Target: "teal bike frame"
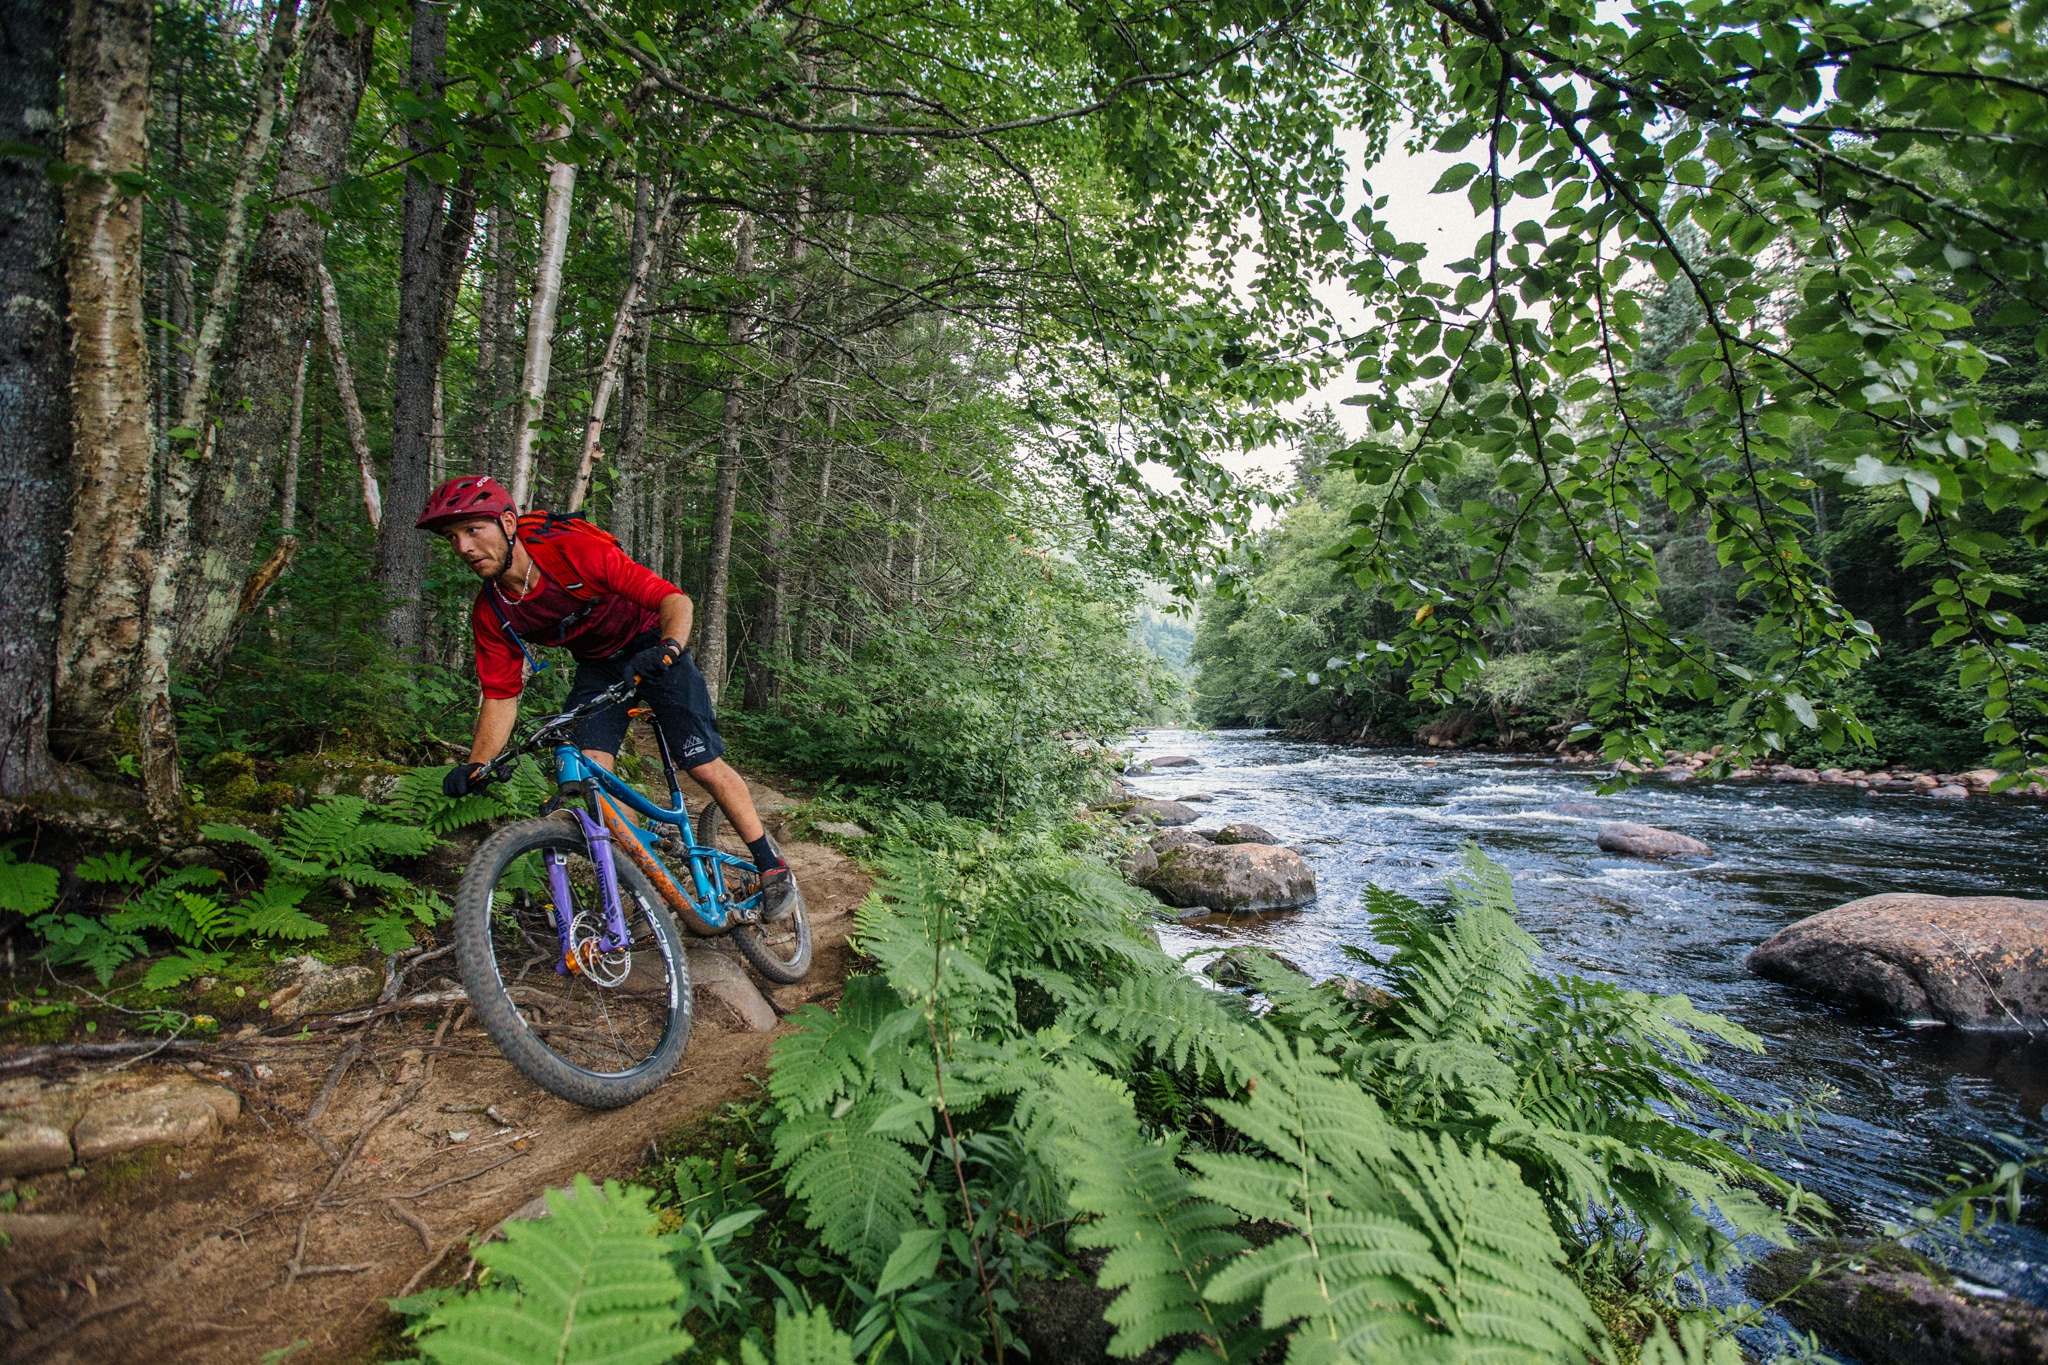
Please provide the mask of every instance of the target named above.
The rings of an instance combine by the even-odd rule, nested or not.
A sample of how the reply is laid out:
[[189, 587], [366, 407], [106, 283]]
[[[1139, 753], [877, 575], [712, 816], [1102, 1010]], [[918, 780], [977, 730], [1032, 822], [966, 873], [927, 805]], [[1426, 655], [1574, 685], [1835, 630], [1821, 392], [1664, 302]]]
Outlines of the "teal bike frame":
[[[761, 892], [735, 901], [718, 870], [727, 864], [752, 876], [759, 871], [752, 862], [697, 842], [667, 740], [656, 718], [650, 716], [672, 804], [659, 806], [616, 775], [591, 762], [567, 737], [578, 720], [594, 711], [630, 700], [634, 685], [623, 682], [578, 707], [544, 720], [523, 744], [509, 750], [486, 768], [486, 781], [502, 780], [525, 753], [538, 749], [552, 739], [559, 808], [573, 812], [583, 830], [599, 877], [605, 922], [593, 947], [604, 954], [626, 947], [629, 940], [614, 857], [621, 852], [633, 862], [692, 932], [704, 937], [727, 933], [736, 925], [758, 923]], [[565, 972], [572, 952], [570, 933], [575, 914], [560, 853], [551, 856], [548, 875], [563, 951], [556, 970]], [[679, 831], [690, 872], [686, 890], [659, 856], [656, 831], [627, 818], [626, 811]]]

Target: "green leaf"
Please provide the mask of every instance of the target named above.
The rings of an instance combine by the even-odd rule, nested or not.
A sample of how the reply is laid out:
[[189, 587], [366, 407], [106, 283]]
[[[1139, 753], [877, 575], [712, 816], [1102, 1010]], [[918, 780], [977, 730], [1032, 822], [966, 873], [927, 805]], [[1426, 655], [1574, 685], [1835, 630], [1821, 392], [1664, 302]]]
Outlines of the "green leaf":
[[690, 1347], [692, 1338], [680, 1328], [681, 1286], [658, 1241], [648, 1191], [608, 1182], [601, 1191], [585, 1176], [578, 1174], [569, 1190], [546, 1190], [548, 1218], [507, 1222], [504, 1242], [478, 1246], [475, 1258], [493, 1272], [497, 1282], [437, 1310], [424, 1323], [417, 1343], [423, 1357], [449, 1365], [506, 1365], [522, 1361], [544, 1361], [564, 1365], [665, 1365]]
[[913, 1228], [903, 1232], [901, 1240], [884, 1265], [874, 1287], [876, 1296], [887, 1296], [921, 1284], [933, 1274], [944, 1249], [946, 1234], [943, 1229]]
[[0, 844], [0, 909], [27, 916], [40, 914], [56, 902], [58, 889], [58, 875], [56, 869], [41, 864], [16, 862], [15, 843]]

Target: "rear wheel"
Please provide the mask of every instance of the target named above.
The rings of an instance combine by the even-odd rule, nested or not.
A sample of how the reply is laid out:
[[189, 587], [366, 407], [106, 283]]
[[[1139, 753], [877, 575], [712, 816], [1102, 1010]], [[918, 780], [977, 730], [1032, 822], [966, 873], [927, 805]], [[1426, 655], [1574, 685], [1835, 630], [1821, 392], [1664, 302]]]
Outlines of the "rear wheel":
[[[692, 1000], [683, 940], [670, 914], [639, 870], [623, 858], [615, 859], [628, 941], [608, 954], [596, 943], [605, 919], [597, 869], [580, 827], [569, 819], [542, 817], [500, 829], [477, 851], [456, 894], [454, 927], [459, 969], [477, 1013], [491, 1039], [520, 1072], [558, 1097], [593, 1108], [616, 1108], [646, 1095], [670, 1075], [687, 1045], [692, 1023]], [[576, 952], [574, 969], [566, 969], [556, 919], [558, 908], [570, 914]], [[549, 882], [552, 861], [559, 861], [570, 904], [559, 908]]]
[[[751, 965], [770, 980], [785, 985], [803, 980], [811, 968], [813, 953], [812, 933], [800, 888], [795, 885], [793, 872], [787, 915], [773, 922], [734, 925], [730, 936]], [[694, 830], [697, 844], [743, 858], [750, 856], [745, 843], [733, 832], [720, 807], [712, 801], [699, 813]], [[728, 903], [737, 903], [755, 896], [760, 890], [758, 875], [750, 864], [743, 867], [721, 862], [712, 870], [714, 879], [721, 880]]]

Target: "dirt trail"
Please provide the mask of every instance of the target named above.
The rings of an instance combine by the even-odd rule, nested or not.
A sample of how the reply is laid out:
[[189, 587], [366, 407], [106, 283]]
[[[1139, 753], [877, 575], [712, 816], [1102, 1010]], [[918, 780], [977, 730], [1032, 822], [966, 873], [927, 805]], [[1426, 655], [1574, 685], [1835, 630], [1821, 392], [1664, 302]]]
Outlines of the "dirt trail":
[[[154, 1149], [90, 1170], [84, 1180], [39, 1176], [35, 1214], [77, 1220], [42, 1224], [51, 1234], [0, 1250], [0, 1279], [12, 1288], [28, 1327], [0, 1338], [0, 1360], [166, 1365], [256, 1361], [302, 1342], [292, 1362], [373, 1360], [391, 1328], [383, 1302], [409, 1285], [453, 1282], [465, 1269], [467, 1235], [492, 1228], [541, 1193], [582, 1171], [598, 1177], [631, 1175], [657, 1141], [691, 1118], [751, 1092], [777, 1033], [745, 1032], [731, 1012], [699, 993], [694, 1035], [676, 1075], [651, 1096], [621, 1111], [593, 1112], [561, 1102], [520, 1078], [473, 1023], [432, 1044], [442, 1016], [407, 1015], [384, 1022], [315, 1126], [345, 1158], [373, 1118], [415, 1092], [372, 1129], [330, 1193], [334, 1162], [278, 1112], [250, 1103], [211, 1149]], [[855, 865], [828, 847], [795, 843], [786, 849], [814, 921], [817, 957], [808, 980], [769, 993], [779, 1011], [836, 1000], [847, 969], [846, 937], [868, 881]], [[303, 1117], [351, 1033], [333, 1038], [268, 1046], [260, 1095]], [[287, 1276], [303, 1223], [306, 1234], [302, 1276]], [[443, 963], [423, 968], [421, 986], [432, 985]], [[209, 1080], [220, 1076], [194, 1062], [186, 1068]]]

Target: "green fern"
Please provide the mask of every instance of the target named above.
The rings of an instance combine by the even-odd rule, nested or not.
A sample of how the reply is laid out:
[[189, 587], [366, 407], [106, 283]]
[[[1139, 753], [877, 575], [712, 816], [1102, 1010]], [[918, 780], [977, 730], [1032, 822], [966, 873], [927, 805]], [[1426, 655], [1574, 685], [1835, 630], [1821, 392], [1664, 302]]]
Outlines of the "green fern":
[[58, 891], [58, 875], [56, 869], [41, 864], [16, 861], [17, 842], [0, 844], [0, 909], [24, 915], [39, 915], [56, 902]]
[[774, 1165], [784, 1170], [784, 1189], [792, 1198], [804, 1201], [805, 1224], [818, 1232], [823, 1245], [847, 1259], [862, 1275], [877, 1275], [907, 1228], [917, 1224], [921, 1210], [919, 1191], [925, 1173], [926, 1152], [914, 1152], [900, 1140], [901, 1130], [876, 1131], [876, 1122], [901, 1104], [902, 1097], [880, 1090], [856, 1102], [843, 1099], [829, 1110], [789, 1117], [776, 1127]]
[[274, 939], [297, 941], [326, 936], [329, 928], [298, 908], [309, 892], [309, 888], [294, 883], [272, 880], [232, 909], [230, 923], [233, 933], [260, 941]]
[[1071, 1207], [1093, 1219], [1076, 1227], [1068, 1238], [1075, 1245], [1111, 1249], [1097, 1278], [1101, 1288], [1121, 1290], [1102, 1315], [1118, 1329], [1108, 1346], [1113, 1355], [1141, 1355], [1169, 1336], [1194, 1335], [1203, 1344], [1180, 1353], [1179, 1362], [1249, 1360], [1271, 1337], [1241, 1326], [1245, 1313], [1203, 1292], [1213, 1268], [1243, 1251], [1247, 1243], [1229, 1228], [1236, 1221], [1229, 1209], [1200, 1197], [1178, 1162], [1180, 1137], [1149, 1140], [1139, 1127], [1129, 1093], [1119, 1083], [1088, 1068], [1068, 1064], [1054, 1073], [1048, 1086], [1049, 1142], [1069, 1183]]
[[183, 947], [176, 953], [152, 963], [143, 976], [143, 986], [150, 990], [167, 989], [195, 977], [220, 973], [229, 961], [228, 953], [208, 952], [192, 947]]
[[1239, 1052], [1248, 1028], [1248, 1016], [1238, 998], [1207, 988], [1162, 956], [1149, 974], [1132, 974], [1120, 984], [1103, 989], [1093, 1003], [1069, 1011], [1060, 1022], [1078, 1034], [1097, 1033], [1115, 1041], [1133, 1058], [1143, 1051], [1177, 1068], [1214, 1072], [1237, 1084], [1245, 1078]]
[[126, 848], [86, 857], [79, 862], [73, 872], [80, 880], [96, 884], [138, 886], [145, 885], [150, 865]]
[[[808, 1314], [793, 1313], [784, 1304], [777, 1304], [772, 1365], [854, 1365], [852, 1339], [834, 1327], [824, 1307], [813, 1308]], [[770, 1358], [750, 1339], [741, 1344], [742, 1365], [770, 1365]]]
[[1304, 1039], [1271, 1039], [1262, 1051], [1258, 1082], [1243, 1100], [1213, 1103], [1216, 1114], [1269, 1155], [1200, 1153], [1189, 1160], [1203, 1174], [1194, 1191], [1249, 1218], [1289, 1226], [1296, 1231], [1225, 1266], [1206, 1286], [1209, 1299], [1227, 1304], [1258, 1296], [1264, 1325], [1275, 1330], [1295, 1324], [1289, 1363], [1379, 1359], [1576, 1361], [1595, 1354], [1598, 1320], [1575, 1285], [1559, 1268], [1564, 1254], [1543, 1207], [1512, 1164], [1491, 1153], [1400, 1128]]
[[437, 836], [487, 821], [534, 812], [549, 795], [553, 785], [534, 764], [520, 762], [511, 776], [489, 793], [450, 798], [442, 791], [442, 782], [452, 765], [414, 769], [401, 777], [383, 809], [403, 823], [421, 826]]
[[679, 1325], [684, 1307], [679, 1281], [658, 1240], [649, 1192], [608, 1182], [601, 1191], [580, 1174], [569, 1191], [547, 1191], [549, 1218], [507, 1223], [506, 1241], [478, 1247], [475, 1258], [508, 1284], [495, 1284], [438, 1308], [420, 1327], [419, 1348], [425, 1358], [451, 1365], [664, 1365], [689, 1348], [692, 1339]]

